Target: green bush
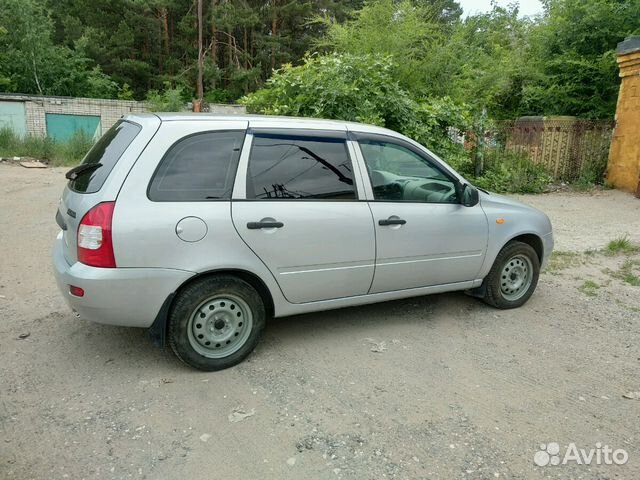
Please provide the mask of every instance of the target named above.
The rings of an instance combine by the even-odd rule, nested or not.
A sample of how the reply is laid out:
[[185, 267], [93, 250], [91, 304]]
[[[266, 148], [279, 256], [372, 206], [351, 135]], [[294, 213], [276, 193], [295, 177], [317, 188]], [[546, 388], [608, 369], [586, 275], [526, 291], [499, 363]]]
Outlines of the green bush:
[[473, 178], [473, 183], [482, 188], [499, 193], [541, 193], [546, 191], [552, 181], [551, 177], [542, 166], [534, 163], [524, 153], [504, 151], [506, 150], [487, 148], [485, 152], [485, 168], [481, 175]]
[[464, 107], [456, 105], [448, 98], [428, 99], [421, 101], [414, 100], [393, 78], [394, 65], [391, 58], [379, 55], [334, 54], [327, 55], [314, 55], [305, 57], [303, 65], [297, 66], [286, 65], [274, 72], [264, 88], [244, 97], [240, 101], [251, 112], [275, 115], [284, 115], [335, 119], [367, 123], [386, 127], [400, 132], [427, 146], [444, 157], [454, 147], [445, 130], [452, 124], [462, 129], [466, 121], [466, 113]]
[[481, 176], [473, 178], [473, 164], [470, 153], [452, 141], [447, 131], [452, 125], [464, 131], [469, 125], [469, 116], [464, 106], [457, 105], [447, 97], [442, 98], [418, 100], [413, 99], [392, 77], [394, 65], [390, 58], [378, 55], [331, 54], [306, 57], [303, 66], [285, 65], [282, 69], [275, 71], [264, 88], [241, 99], [250, 112], [279, 115], [328, 118], [367, 123], [386, 127], [400, 132], [421, 143], [442, 157], [448, 164], [482, 188], [498, 192], [538, 193], [546, 190], [551, 180], [543, 168], [532, 163], [526, 156], [495, 149], [485, 149], [485, 170]]
[[157, 90], [152, 90], [147, 93], [146, 100], [148, 109], [153, 112], [178, 112], [183, 111], [185, 106], [184, 91], [182, 87], [178, 87], [174, 88], [168, 88], [161, 92]]

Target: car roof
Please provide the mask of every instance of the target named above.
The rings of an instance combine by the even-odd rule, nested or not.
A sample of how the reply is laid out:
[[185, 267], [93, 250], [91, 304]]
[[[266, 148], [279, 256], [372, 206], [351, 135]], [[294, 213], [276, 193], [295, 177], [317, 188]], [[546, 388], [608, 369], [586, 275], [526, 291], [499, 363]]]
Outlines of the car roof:
[[265, 115], [227, 114], [181, 112], [161, 112], [156, 113], [126, 114], [125, 119], [133, 121], [152, 118], [159, 118], [161, 122], [186, 121], [246, 121], [255, 125], [263, 127], [271, 123], [274, 127], [289, 128], [309, 128], [333, 130], [343, 130], [347, 129], [351, 131], [371, 133], [378, 133], [396, 136], [401, 136], [399, 133], [379, 126], [347, 121], [301, 117], [279, 116]]

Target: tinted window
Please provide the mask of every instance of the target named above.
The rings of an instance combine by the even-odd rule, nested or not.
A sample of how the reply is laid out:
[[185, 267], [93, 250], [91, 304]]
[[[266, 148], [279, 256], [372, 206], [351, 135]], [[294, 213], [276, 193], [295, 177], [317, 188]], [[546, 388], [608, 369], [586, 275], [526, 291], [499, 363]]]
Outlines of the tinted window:
[[360, 141], [361, 150], [365, 160], [376, 200], [436, 203], [458, 203], [455, 182], [427, 158], [404, 146], [393, 142], [367, 139]]
[[81, 193], [94, 193], [99, 191], [115, 165], [133, 140], [137, 136], [141, 129], [138, 125], [124, 121], [119, 121], [106, 132], [90, 150], [82, 161], [82, 165], [87, 165], [91, 164], [100, 165], [93, 168], [89, 168], [82, 173], [79, 173], [75, 179], [69, 182], [69, 187], [76, 192]]
[[221, 199], [230, 199], [232, 192], [235, 175], [245, 132], [230, 131], [228, 132], [208, 132], [186, 137], [174, 144], [167, 152], [161, 162], [150, 184], [148, 195], [152, 201], [199, 201]]
[[268, 135], [256, 135], [254, 139], [249, 163], [247, 183], [247, 198], [256, 199], [325, 199], [348, 200], [356, 198], [351, 164], [344, 139], [330, 138], [284, 136]]

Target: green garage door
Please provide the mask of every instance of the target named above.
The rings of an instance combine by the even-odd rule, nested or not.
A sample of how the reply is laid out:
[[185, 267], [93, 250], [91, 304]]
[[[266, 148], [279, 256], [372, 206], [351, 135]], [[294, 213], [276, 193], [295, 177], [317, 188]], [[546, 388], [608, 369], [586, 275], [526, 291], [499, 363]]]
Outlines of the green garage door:
[[26, 133], [26, 123], [25, 106], [24, 102], [16, 101], [0, 101], [0, 129], [8, 128], [18, 135], [23, 137]]
[[46, 113], [46, 120], [47, 135], [57, 141], [66, 142], [78, 131], [82, 131], [90, 138], [97, 138], [101, 135], [100, 128], [100, 116], [65, 114], [54, 114]]

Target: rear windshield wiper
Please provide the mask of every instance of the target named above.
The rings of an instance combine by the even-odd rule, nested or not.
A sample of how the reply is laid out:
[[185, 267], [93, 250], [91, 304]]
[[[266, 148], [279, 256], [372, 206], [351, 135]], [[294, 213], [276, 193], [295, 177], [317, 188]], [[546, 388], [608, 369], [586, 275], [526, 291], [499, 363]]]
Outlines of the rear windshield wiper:
[[103, 166], [102, 163], [94, 163], [82, 164], [75, 167], [70, 170], [65, 174], [65, 178], [69, 180], [76, 180], [80, 176], [84, 174], [92, 172], [94, 170]]

